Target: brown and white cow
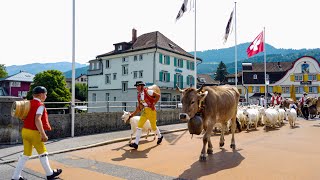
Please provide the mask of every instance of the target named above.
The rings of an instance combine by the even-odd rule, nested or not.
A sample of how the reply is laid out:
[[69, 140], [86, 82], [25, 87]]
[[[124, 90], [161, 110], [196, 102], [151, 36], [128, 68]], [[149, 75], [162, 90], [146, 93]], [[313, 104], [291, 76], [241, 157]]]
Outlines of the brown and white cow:
[[[182, 90], [178, 87], [178, 89], [182, 94], [182, 111], [179, 115], [180, 120], [187, 121], [195, 115], [199, 110], [199, 103], [202, 102], [203, 106], [202, 114], [205, 133], [203, 137], [203, 146], [200, 157], [200, 160], [206, 160], [206, 153], [210, 154], [214, 153], [212, 149], [213, 147], [210, 138], [215, 123], [221, 123], [224, 130], [227, 125], [227, 121], [231, 119], [231, 126], [232, 136], [231, 143], [230, 147], [234, 149], [236, 147], [235, 143], [234, 136], [236, 125], [237, 106], [239, 101], [240, 96], [238, 91], [235, 87], [227, 85], [220, 86], [202, 87], [200, 89], [190, 88]], [[224, 131], [221, 131], [220, 144], [221, 148], [224, 144]], [[208, 148], [207, 153], [206, 150], [206, 146], [208, 142]]]

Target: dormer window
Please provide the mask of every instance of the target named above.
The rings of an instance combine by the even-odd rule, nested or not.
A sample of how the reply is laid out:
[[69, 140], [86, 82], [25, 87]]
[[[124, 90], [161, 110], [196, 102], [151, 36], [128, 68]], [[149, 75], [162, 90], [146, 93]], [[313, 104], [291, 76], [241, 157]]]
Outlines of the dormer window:
[[116, 50], [121, 51], [122, 49], [122, 45], [118, 45], [118, 49]]
[[254, 74], [253, 77], [253, 79], [257, 79], [257, 74]]

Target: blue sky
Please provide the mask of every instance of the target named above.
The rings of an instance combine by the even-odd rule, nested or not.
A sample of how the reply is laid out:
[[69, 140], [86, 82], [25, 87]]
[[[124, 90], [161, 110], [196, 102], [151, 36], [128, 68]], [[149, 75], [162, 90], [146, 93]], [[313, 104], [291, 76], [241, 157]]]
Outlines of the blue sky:
[[[86, 63], [97, 55], [113, 50], [113, 43], [131, 40], [131, 29], [136, 27], [138, 36], [144, 33], [159, 31], [179, 45], [187, 51], [194, 51], [194, 11], [189, 11], [176, 23], [175, 18], [184, 0], [76, 0], [76, 61], [80, 63]], [[72, 55], [72, 0], [0, 0], [0, 20], [1, 24], [0, 39], [0, 63], [7, 66], [34, 63], [39, 63], [65, 61], [71, 61]], [[320, 36], [320, 25], [317, 18], [320, 17], [320, 11], [318, 11], [318, 4], [316, 0], [293, 1], [269, 0], [238, 0], [237, 5], [237, 40], [238, 44], [251, 41], [266, 27], [266, 42], [278, 48], [292, 48], [296, 49], [307, 48], [319, 48]], [[234, 46], [234, 30], [226, 44], [223, 44], [222, 38], [228, 18], [234, 6], [234, 1], [228, 0], [197, 0], [197, 50], [219, 49]]]

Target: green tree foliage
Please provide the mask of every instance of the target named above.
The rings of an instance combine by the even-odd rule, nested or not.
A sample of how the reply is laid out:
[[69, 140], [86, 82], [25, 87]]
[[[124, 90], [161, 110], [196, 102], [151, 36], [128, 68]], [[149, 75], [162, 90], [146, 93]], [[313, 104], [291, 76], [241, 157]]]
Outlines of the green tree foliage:
[[6, 66], [5, 68], [4, 64], [0, 64], [0, 78], [3, 78], [8, 76], [8, 74], [6, 70]]
[[[75, 86], [75, 98], [81, 101], [86, 101], [87, 99], [88, 89], [86, 84], [80, 83], [76, 83]], [[71, 87], [70, 90], [71, 92]]]
[[[66, 86], [66, 82], [62, 72], [57, 70], [49, 70], [41, 72], [35, 75], [33, 84], [30, 87], [30, 89], [27, 95], [27, 99], [32, 99], [32, 89], [37, 86], [43, 86], [47, 88], [47, 97], [46, 102], [69, 102], [71, 99], [71, 94], [69, 90]], [[48, 107], [63, 107], [67, 105], [65, 104], [49, 104], [45, 106]]]
[[228, 75], [228, 73], [226, 65], [221, 61], [218, 66], [214, 76], [214, 79], [220, 82], [220, 83], [224, 83], [226, 80], [226, 75]]

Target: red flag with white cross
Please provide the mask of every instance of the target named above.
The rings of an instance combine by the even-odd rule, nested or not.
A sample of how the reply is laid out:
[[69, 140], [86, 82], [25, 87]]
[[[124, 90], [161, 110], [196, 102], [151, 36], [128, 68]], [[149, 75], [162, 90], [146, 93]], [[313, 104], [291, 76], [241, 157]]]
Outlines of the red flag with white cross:
[[254, 40], [249, 46], [247, 49], [247, 53], [248, 57], [249, 58], [254, 55], [264, 51], [264, 45], [263, 30]]

